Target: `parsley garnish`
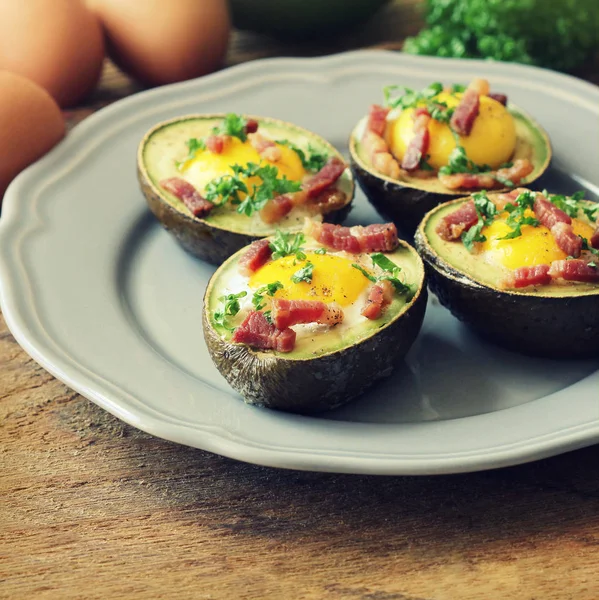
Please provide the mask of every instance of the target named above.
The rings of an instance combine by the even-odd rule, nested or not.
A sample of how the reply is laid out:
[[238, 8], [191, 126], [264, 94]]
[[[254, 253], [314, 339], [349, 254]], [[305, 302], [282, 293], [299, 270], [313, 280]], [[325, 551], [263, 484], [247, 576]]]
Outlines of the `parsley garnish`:
[[311, 283], [313, 273], [314, 265], [308, 260], [304, 267], [298, 270], [291, 276], [291, 282], [296, 283], [304, 282]]
[[474, 193], [472, 196], [478, 216], [478, 222], [467, 231], [463, 233], [461, 237], [462, 241], [469, 252], [473, 251], [475, 242], [482, 242], [486, 241], [486, 237], [481, 233], [483, 228], [493, 222], [497, 214], [497, 209], [494, 203], [490, 201], [485, 191]]
[[477, 165], [467, 157], [465, 149], [461, 145], [456, 145], [449, 156], [447, 165], [440, 168], [439, 173], [443, 175], [449, 175], [459, 173], [472, 173], [476, 174], [484, 172], [490, 171], [490, 166], [486, 165]]
[[213, 128], [212, 130], [212, 134], [217, 135], [226, 135], [239, 138], [244, 143], [247, 139], [246, 127], [247, 121], [242, 116], [234, 113], [227, 113], [221, 125]]
[[247, 291], [242, 291], [236, 294], [230, 294], [222, 296], [219, 299], [222, 305], [221, 309], [215, 312], [213, 318], [215, 323], [221, 327], [230, 331], [232, 331], [236, 328], [229, 327], [226, 322], [229, 316], [234, 316], [239, 312], [240, 308], [239, 299], [244, 297], [247, 295]]
[[461, 93], [465, 92], [466, 88], [467, 87], [461, 84], [453, 84], [451, 88], [451, 93]]
[[293, 150], [299, 157], [303, 166], [307, 170], [316, 172], [321, 170], [326, 163], [329, 157], [327, 153], [316, 148], [312, 144], [308, 144], [307, 152], [305, 151], [290, 141], [285, 139], [276, 142], [286, 146]]
[[358, 270], [369, 280], [374, 283], [385, 280], [389, 280], [399, 294], [407, 294], [410, 299], [414, 291], [411, 286], [403, 282], [400, 278], [401, 268], [386, 256], [381, 253], [373, 253], [370, 257], [374, 265], [379, 267], [384, 273], [378, 276], [373, 275], [357, 264], [353, 263], [352, 266]]
[[313, 252], [316, 254], [323, 255], [327, 253], [327, 249], [323, 247], [320, 247]]
[[596, 248], [591, 247], [587, 239], [582, 236], [578, 236], [581, 238], [582, 242], [582, 250], [586, 250], [590, 252], [595, 255], [599, 256], [599, 249], [594, 249]]
[[[238, 205], [242, 202], [239, 193], [248, 193], [248, 189], [244, 182], [238, 176], [224, 175], [209, 182], [205, 189], [205, 198], [209, 201], [216, 205], [222, 205], [230, 201], [233, 205]], [[234, 165], [234, 167], [239, 167], [239, 165]]]
[[538, 227], [540, 223], [535, 217], [525, 215], [525, 211], [533, 209], [535, 194], [531, 192], [523, 192], [516, 198], [516, 204], [508, 203], [504, 208], [509, 214], [506, 222], [513, 230], [499, 239], [503, 240], [516, 238], [522, 236], [521, 227], [524, 225], [529, 225], [534, 227]]
[[[403, 110], [420, 106], [425, 107], [432, 119], [444, 123], [449, 123], [455, 109], [448, 107], [446, 103], [435, 99], [443, 90], [443, 84], [436, 82], [431, 84], [426, 88], [419, 92], [409, 88], [400, 86], [387, 86], [383, 88], [385, 105], [393, 109], [400, 108]], [[398, 90], [404, 90], [399, 95], [392, 97], [393, 93]]]
[[549, 194], [545, 189], [542, 194], [551, 202], [571, 217], [576, 219], [581, 209], [590, 222], [596, 222], [599, 217], [599, 203], [589, 207], [584, 199], [586, 193], [582, 190], [576, 192], [570, 197], [558, 194]]
[[202, 151], [206, 149], [205, 143], [203, 139], [191, 138], [186, 141], [188, 149], [188, 154], [186, 158], [181, 161], [175, 161], [176, 168], [180, 170], [185, 163], [190, 160], [194, 159], [198, 151]]
[[261, 310], [265, 305], [263, 302], [265, 294], [272, 297], [278, 290], [283, 288], [283, 284], [279, 281], [277, 281], [261, 287], [254, 293], [252, 298], [252, 302], [256, 310]]
[[270, 242], [269, 247], [273, 251], [272, 260], [276, 260], [283, 257], [293, 255], [299, 260], [305, 260], [306, 256], [301, 245], [305, 242], [305, 237], [303, 233], [298, 233], [284, 232], [280, 230], [276, 230], [274, 239]]
[[425, 155], [425, 156], [421, 158], [419, 168], [424, 171], [434, 171], [434, 168], [429, 164], [428, 160], [430, 157], [430, 155]]

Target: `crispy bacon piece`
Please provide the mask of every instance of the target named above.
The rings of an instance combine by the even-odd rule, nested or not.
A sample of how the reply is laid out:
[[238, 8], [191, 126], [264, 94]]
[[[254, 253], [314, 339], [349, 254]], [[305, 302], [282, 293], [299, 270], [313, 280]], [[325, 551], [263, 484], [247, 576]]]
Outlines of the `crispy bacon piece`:
[[346, 169], [345, 163], [339, 157], [334, 156], [328, 159], [326, 163], [320, 171], [303, 183], [302, 187], [306, 192], [308, 198], [315, 198], [324, 190], [335, 183]]
[[589, 241], [591, 247], [596, 248], [594, 249], [599, 249], [599, 227], [598, 225], [595, 231]]
[[576, 258], [580, 256], [582, 249], [582, 240], [579, 236], [575, 234], [570, 224], [562, 222], [557, 222], [550, 230], [559, 248], [568, 255]]
[[549, 273], [554, 278], [560, 278], [568, 281], [572, 281], [592, 283], [599, 283], [599, 268], [596, 266], [594, 267], [585, 260], [583, 259], [572, 259], [568, 260], [562, 260], [554, 261], [551, 265]]
[[487, 96], [495, 100], [504, 106], [506, 106], [508, 100], [507, 95], [500, 93], [488, 93]]
[[346, 193], [341, 190], [333, 188], [325, 189], [325, 190], [315, 197], [310, 200], [310, 204], [316, 207], [319, 213], [325, 215], [337, 210], [345, 205], [347, 198]]
[[375, 104], [370, 106], [367, 125], [368, 130], [383, 138], [385, 134], [386, 126], [386, 119], [390, 109]]
[[430, 114], [426, 111], [417, 110], [415, 114], [413, 130], [415, 136], [410, 140], [401, 164], [401, 168], [408, 171], [413, 171], [419, 168], [421, 159], [425, 156], [429, 146], [430, 140], [430, 134], [428, 128], [431, 119]]
[[262, 158], [271, 162], [276, 162], [280, 161], [282, 156], [281, 149], [277, 146], [275, 142], [265, 137], [258, 133], [248, 133], [248, 139], [253, 148], [257, 151]]
[[392, 301], [394, 292], [393, 285], [390, 281], [384, 280], [371, 287], [366, 303], [362, 309], [361, 314], [367, 318], [373, 320], [378, 319], [381, 315], [385, 307]]
[[373, 167], [379, 172], [384, 175], [393, 178], [399, 178], [401, 172], [399, 165], [396, 160], [391, 154], [388, 146], [385, 140], [381, 136], [366, 128], [362, 138], [362, 145], [371, 162]]
[[240, 272], [248, 276], [250, 275], [264, 265], [270, 258], [272, 254], [272, 250], [270, 248], [270, 242], [266, 239], [262, 239], [256, 241], [251, 244], [243, 255], [239, 259], [238, 267]]
[[266, 203], [266, 204], [259, 213], [261, 218], [265, 223], [270, 224], [278, 222], [292, 210], [294, 206], [294, 200], [288, 195], [279, 195]]
[[341, 250], [355, 254], [363, 252], [389, 252], [395, 249], [399, 244], [396, 227], [393, 223], [375, 224], [364, 227], [356, 226], [351, 228], [327, 223], [322, 223], [307, 221], [306, 233], [325, 246], [335, 250]]
[[521, 194], [530, 191], [525, 188], [517, 188], [504, 193], [500, 193], [490, 197], [491, 200], [499, 211], [504, 211], [506, 204], [516, 204], [517, 197]]
[[248, 134], [254, 133], [258, 130], [259, 124], [255, 119], [248, 119], [246, 123], [245, 129], [245, 133]]
[[478, 116], [480, 104], [480, 95], [477, 90], [469, 86], [463, 95], [450, 120], [450, 125], [453, 130], [461, 136], [469, 136], [476, 118]]
[[436, 230], [440, 237], [447, 241], [459, 240], [463, 232], [467, 231], [478, 222], [478, 214], [473, 200], [470, 200], [461, 205], [458, 209], [443, 217]]
[[270, 349], [282, 352], [290, 352], [295, 348], [296, 333], [290, 328], [278, 329], [273, 324], [269, 323], [263, 313], [258, 311], [251, 311], [241, 325], [235, 331], [232, 337], [232, 342], [246, 344], [252, 347], [266, 350]]
[[470, 173], [459, 173], [448, 175], [439, 174], [439, 179], [441, 183], [450, 189], [491, 189], [506, 186], [495, 178], [498, 176], [502, 179], [508, 179], [515, 185], [519, 184], [523, 178], [530, 174], [534, 168], [531, 162], [527, 159], [517, 159], [511, 167], [485, 173], [474, 174]]
[[338, 307], [319, 301], [297, 300], [291, 300], [279, 298], [273, 298], [271, 306], [273, 324], [279, 329], [284, 329], [293, 325], [311, 323], [320, 323], [332, 326], [342, 322], [344, 317], [343, 311]]
[[210, 151], [217, 154], [221, 154], [223, 152], [228, 136], [224, 135], [211, 135], [206, 138], [206, 148]]
[[537, 266], [525, 267], [521, 267], [513, 271], [504, 283], [504, 287], [509, 288], [520, 288], [537, 285], [547, 285], [551, 282], [552, 278], [549, 273], [550, 265], [535, 265]]
[[181, 200], [194, 216], [199, 217], [203, 217], [208, 214], [213, 207], [213, 204], [204, 198], [195, 188], [192, 184], [181, 178], [177, 177], [172, 177], [161, 181], [160, 186], [167, 191], [171, 193]]
[[536, 194], [533, 207], [535, 215], [539, 222], [550, 230], [558, 223], [572, 224], [571, 218], [564, 212], [540, 194]]

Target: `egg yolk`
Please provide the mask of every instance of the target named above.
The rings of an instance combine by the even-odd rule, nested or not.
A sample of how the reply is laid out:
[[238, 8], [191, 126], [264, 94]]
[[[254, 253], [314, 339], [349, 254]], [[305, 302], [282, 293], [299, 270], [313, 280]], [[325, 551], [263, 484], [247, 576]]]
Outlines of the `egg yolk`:
[[[353, 267], [351, 261], [339, 256], [324, 254], [306, 253], [306, 260], [298, 260], [293, 256], [287, 256], [268, 263], [251, 276], [249, 283], [250, 287], [257, 288], [279, 280], [284, 286], [275, 293], [275, 297], [297, 300], [315, 300], [327, 303], [335, 302], [341, 306], [347, 306], [355, 302], [368, 284], [368, 280]], [[303, 281], [295, 284], [292, 280], [292, 276], [299, 270], [306, 266], [308, 261], [313, 264], [312, 279], [310, 283]]]
[[[510, 269], [515, 269], [526, 266], [533, 266], [552, 263], [552, 261], [566, 259], [567, 255], [559, 248], [549, 229], [543, 226], [534, 227], [529, 225], [523, 225], [521, 229], [522, 235], [516, 238], [504, 240], [499, 239], [513, 230], [505, 221], [506, 212], [501, 219], [497, 219], [491, 224], [483, 229], [482, 234], [488, 239], [481, 244], [481, 249], [485, 254], [487, 259], [491, 262], [502, 265]], [[593, 234], [593, 227], [574, 218], [572, 224], [574, 233], [589, 239]], [[531, 210], [529, 216], [533, 216]]]
[[184, 164], [185, 178], [198, 189], [203, 190], [209, 182], [224, 175], [233, 173], [231, 166], [236, 164], [245, 165], [249, 162], [255, 163], [270, 164], [276, 166], [280, 177], [286, 176], [289, 180], [301, 181], [306, 174], [298, 154], [287, 146], [277, 144], [282, 156], [279, 161], [273, 162], [263, 159], [248, 141], [244, 142], [234, 137], [229, 139], [222, 153], [218, 154], [207, 150], [198, 152], [196, 156]]
[[[516, 146], [516, 130], [513, 117], [502, 104], [486, 96], [481, 96], [479, 113], [468, 136], [459, 136], [459, 143], [464, 148], [468, 158], [478, 165], [486, 164], [493, 168], [499, 167], [512, 157]], [[454, 136], [448, 124], [431, 119], [428, 126], [430, 138], [428, 163], [436, 169], [448, 164], [449, 156], [456, 146]], [[410, 108], [402, 111], [398, 118], [390, 124], [389, 142], [392, 153], [401, 161], [414, 134], [413, 128], [414, 124], [413, 117], [414, 109]], [[458, 105], [461, 94], [454, 95], [442, 92], [435, 98], [452, 108]]]

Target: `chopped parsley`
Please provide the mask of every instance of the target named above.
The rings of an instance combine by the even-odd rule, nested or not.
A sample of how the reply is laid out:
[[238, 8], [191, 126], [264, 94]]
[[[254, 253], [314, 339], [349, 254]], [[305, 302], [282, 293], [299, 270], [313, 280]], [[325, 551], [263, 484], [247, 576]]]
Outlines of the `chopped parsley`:
[[591, 246], [590, 245], [587, 239], [582, 236], [578, 236], [581, 238], [582, 242], [582, 250], [586, 250], [597, 256], [599, 256], [599, 249], [596, 249]]
[[291, 277], [291, 281], [296, 284], [302, 282], [311, 283], [313, 274], [314, 264], [307, 260], [305, 266], [296, 271]]
[[352, 266], [362, 273], [367, 279], [374, 283], [378, 283], [380, 281], [387, 280], [391, 282], [397, 292], [401, 294], [406, 294], [410, 299], [413, 294], [412, 286], [405, 283], [400, 279], [401, 268], [382, 253], [373, 253], [370, 257], [374, 265], [379, 267], [383, 271], [383, 275], [375, 276], [367, 271], [358, 264], [353, 263]]
[[186, 158], [181, 161], [175, 161], [176, 168], [180, 170], [187, 161], [194, 159], [198, 151], [202, 151], [206, 149], [206, 145], [204, 139], [193, 138], [189, 138], [186, 142], [188, 149], [188, 154]]
[[475, 242], [482, 242], [486, 241], [486, 237], [482, 233], [482, 229], [486, 226], [492, 223], [497, 215], [497, 209], [494, 203], [490, 201], [485, 191], [474, 193], [472, 196], [478, 217], [478, 222], [467, 231], [463, 233], [461, 237], [462, 241], [469, 252], [473, 251]]
[[590, 222], [596, 222], [599, 218], [599, 203], [589, 206], [587, 201], [585, 201], [585, 193], [582, 189], [569, 197], [561, 194], [549, 194], [546, 189], [542, 191], [543, 195], [552, 203], [563, 211], [569, 216], [576, 219], [581, 210]]
[[236, 294], [230, 294], [222, 296], [219, 299], [221, 303], [220, 309], [213, 314], [214, 322], [221, 327], [230, 331], [232, 331], [236, 328], [229, 327], [227, 324], [228, 317], [237, 315], [240, 309], [239, 299], [244, 297], [247, 295], [247, 291], [242, 291]]
[[307, 150], [305, 151], [290, 141], [285, 139], [276, 142], [290, 148], [297, 154], [301, 161], [302, 165], [306, 170], [316, 172], [321, 170], [326, 163], [329, 157], [327, 153], [316, 148], [312, 144], [308, 144]]
[[516, 204], [508, 203], [503, 209], [509, 213], [506, 222], [513, 230], [499, 239], [505, 240], [519, 237], [522, 235], [521, 228], [524, 225], [529, 225], [534, 227], [538, 227], [540, 223], [535, 217], [525, 214], [527, 210], [533, 210], [535, 194], [527, 191], [520, 194], [516, 199]]
[[[228, 175], [224, 175], [209, 182], [206, 187], [204, 194], [206, 199], [216, 205], [222, 205], [228, 202], [234, 205], [239, 205], [242, 201], [239, 194], [242, 193], [248, 194], [248, 189], [243, 180], [239, 177]], [[239, 165], [235, 165], [237, 168]]]
[[271, 241], [269, 246], [273, 253], [271, 258], [274, 260], [287, 256], [295, 255], [298, 260], [305, 260], [306, 256], [301, 245], [305, 242], [305, 237], [303, 233], [298, 233], [284, 232], [277, 229], [273, 241]]
[[323, 255], [327, 253], [327, 249], [323, 247], [320, 247], [313, 252], [316, 254]]
[[492, 169], [487, 165], [477, 165], [467, 157], [464, 147], [457, 144], [448, 157], [448, 164], [439, 169], [439, 173], [443, 175], [449, 175], [459, 173], [471, 173], [476, 174], [490, 171]]
[[227, 113], [220, 126], [215, 127], [211, 130], [213, 135], [227, 135], [232, 137], [236, 137], [244, 143], [247, 139], [247, 134], [246, 129], [247, 121], [240, 115], [233, 113]]
[[[385, 105], [393, 109], [398, 108], [404, 109], [413, 108], [422, 103], [431, 100], [443, 91], [443, 86], [439, 81], [431, 84], [419, 92], [404, 86], [391, 85], [383, 87], [383, 92], [385, 101]], [[393, 93], [399, 90], [403, 90], [403, 92], [393, 98]]]
[[456, 93], [461, 93], [465, 92], [466, 88], [467, 87], [461, 84], [453, 84], [451, 88], [451, 93], [455, 94]]
[[253, 307], [257, 310], [261, 310], [267, 304], [263, 303], [265, 294], [271, 297], [279, 290], [283, 288], [283, 284], [279, 281], [275, 281], [259, 288], [253, 295], [252, 300]]

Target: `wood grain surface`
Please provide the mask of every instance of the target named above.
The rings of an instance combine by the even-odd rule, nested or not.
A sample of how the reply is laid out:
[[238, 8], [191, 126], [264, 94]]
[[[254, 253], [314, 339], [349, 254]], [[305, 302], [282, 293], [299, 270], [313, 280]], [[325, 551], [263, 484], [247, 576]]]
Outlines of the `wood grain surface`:
[[[129, 427], [61, 384], [31, 360], [17, 344], [0, 318], [0, 598], [80, 599], [133, 598], [422, 600], [514, 599], [519, 600], [597, 600], [599, 596], [599, 446], [518, 467], [466, 475], [435, 477], [380, 477], [306, 473], [253, 466], [161, 440]], [[418, 2], [411, 1], [389, 7], [355, 39], [335, 42], [345, 48], [380, 43], [398, 47], [403, 36], [417, 28]], [[290, 47], [256, 36], [236, 34], [231, 45], [229, 63], [275, 54], [305, 54], [333, 51], [340, 47]], [[66, 113], [71, 125], [105, 104], [140, 89], [108, 63], [100, 89], [86, 106]]]

